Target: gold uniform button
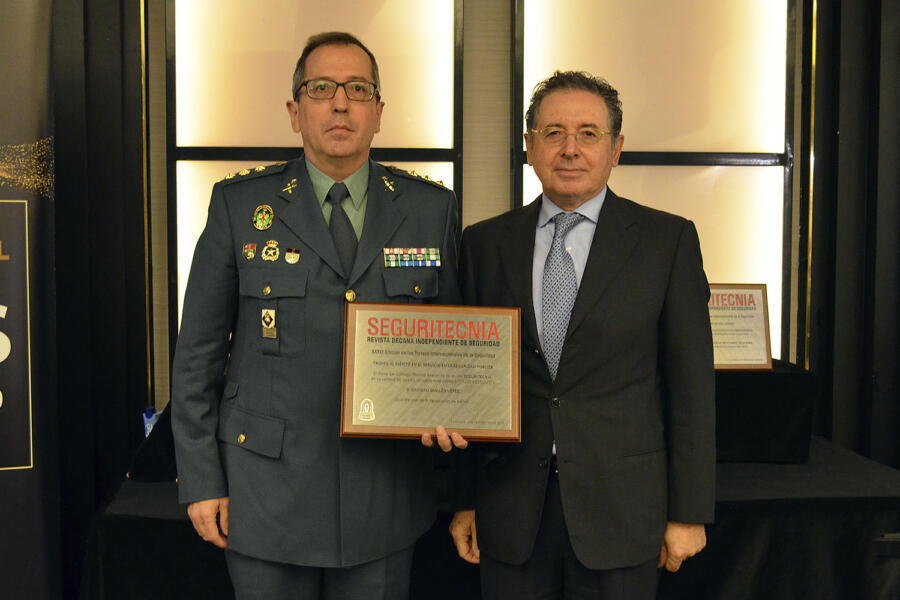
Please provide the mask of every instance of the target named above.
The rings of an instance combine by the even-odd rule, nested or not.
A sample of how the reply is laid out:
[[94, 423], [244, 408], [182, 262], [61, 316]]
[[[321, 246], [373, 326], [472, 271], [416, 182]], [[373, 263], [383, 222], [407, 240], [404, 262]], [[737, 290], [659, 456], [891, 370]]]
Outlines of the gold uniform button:
[[237, 438], [238, 445], [239, 444], [244, 444], [246, 440], [246, 438], [244, 434], [242, 432]]
[[263, 289], [262, 291], [263, 295], [267, 296], [271, 294], [271, 287], [268, 285], [266, 285]]
[[419, 285], [415, 285], [413, 289], [415, 294], [421, 294], [421, 288]]
[[356, 294], [354, 290], [350, 289], [345, 292], [345, 297], [348, 302], [354, 302], [356, 299]]

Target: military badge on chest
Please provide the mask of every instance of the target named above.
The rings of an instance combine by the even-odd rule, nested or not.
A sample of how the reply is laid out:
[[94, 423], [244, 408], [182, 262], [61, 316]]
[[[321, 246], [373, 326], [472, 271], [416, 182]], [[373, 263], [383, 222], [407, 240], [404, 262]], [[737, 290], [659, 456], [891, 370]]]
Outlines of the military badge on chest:
[[272, 225], [274, 218], [274, 212], [271, 206], [263, 204], [265, 205], [259, 205], [255, 210], [252, 217], [252, 221], [253, 225], [256, 229], [261, 231], [269, 229]]
[[276, 314], [275, 309], [262, 309], [261, 314], [262, 336], [265, 338], [276, 339], [276, 325], [275, 316]]
[[278, 242], [274, 240], [269, 240], [266, 245], [263, 249], [261, 254], [262, 260], [272, 262], [276, 261], [279, 257], [280, 253], [278, 246]]
[[[275, 240], [269, 240], [261, 250], [260, 255], [263, 261], [270, 262], [276, 262], [282, 254], [279, 246], [279, 242]], [[284, 254], [284, 259], [287, 264], [293, 265], [299, 262], [301, 255], [301, 250], [296, 248], [287, 248]], [[255, 259], [257, 255], [257, 244], [253, 243], [244, 243], [242, 246], [242, 255], [246, 260], [251, 261]]]
[[440, 248], [383, 248], [384, 260], [384, 265], [386, 268], [409, 267], [441, 267]]

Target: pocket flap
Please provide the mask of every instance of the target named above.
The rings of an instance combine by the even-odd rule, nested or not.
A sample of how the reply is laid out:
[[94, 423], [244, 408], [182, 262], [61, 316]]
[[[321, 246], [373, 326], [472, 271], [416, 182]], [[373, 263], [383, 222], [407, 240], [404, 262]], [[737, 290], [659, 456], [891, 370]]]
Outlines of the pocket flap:
[[298, 268], [295, 272], [293, 268], [290, 274], [260, 269], [246, 269], [240, 272], [240, 295], [245, 296], [262, 299], [269, 299], [285, 297], [304, 297], [306, 293], [308, 273], [305, 269]]
[[281, 454], [284, 434], [285, 422], [281, 419], [250, 412], [236, 407], [222, 407], [217, 436], [219, 440], [262, 455], [274, 458], [279, 458]]
[[237, 394], [239, 387], [239, 382], [232, 380], [228, 380], [225, 386], [223, 396], [226, 398], [234, 398]]
[[438, 296], [438, 273], [436, 267], [404, 267], [383, 270], [386, 294], [390, 296], [408, 296], [418, 298], [426, 298]]

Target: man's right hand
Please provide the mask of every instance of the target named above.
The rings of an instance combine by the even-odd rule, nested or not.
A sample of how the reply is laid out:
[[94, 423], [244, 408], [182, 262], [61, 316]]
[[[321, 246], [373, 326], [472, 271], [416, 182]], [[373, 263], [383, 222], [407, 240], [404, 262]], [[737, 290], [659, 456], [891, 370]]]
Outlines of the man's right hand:
[[[435, 437], [437, 444], [444, 453], [449, 452], [455, 447], [461, 449], [465, 449], [469, 444], [462, 435], [457, 432], [448, 433], [445, 427], [439, 424], [436, 428]], [[429, 447], [433, 447], [435, 444], [433, 439], [431, 433], [426, 431], [421, 435], [421, 442], [423, 446]]]
[[195, 502], [188, 505], [187, 511], [195, 529], [202, 539], [215, 545], [220, 548], [225, 548], [227, 544], [229, 509], [229, 497], [221, 497]]
[[480, 551], [478, 547], [475, 518], [475, 510], [463, 510], [455, 513], [450, 525], [449, 530], [452, 538], [456, 546], [459, 556], [468, 562], [475, 564], [480, 563]]

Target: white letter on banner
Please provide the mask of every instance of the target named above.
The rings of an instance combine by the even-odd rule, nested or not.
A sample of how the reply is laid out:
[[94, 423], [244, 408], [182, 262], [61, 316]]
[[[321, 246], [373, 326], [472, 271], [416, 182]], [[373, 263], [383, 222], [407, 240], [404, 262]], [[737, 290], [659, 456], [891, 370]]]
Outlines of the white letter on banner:
[[[9, 356], [11, 349], [11, 342], [8, 336], [2, 332], [0, 332], [0, 364]], [[0, 318], [5, 318], [8, 309], [5, 305], [0, 305]]]
[[[11, 351], [11, 342], [8, 336], [2, 332], [0, 332], [0, 363], [2, 363], [9, 355]], [[6, 318], [7, 307], [3, 305], [0, 305], [0, 318]], [[0, 407], [2, 407], [3, 401], [3, 397], [2, 390], [0, 390]]]

